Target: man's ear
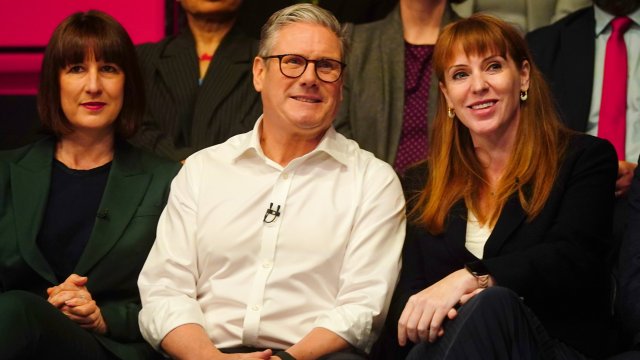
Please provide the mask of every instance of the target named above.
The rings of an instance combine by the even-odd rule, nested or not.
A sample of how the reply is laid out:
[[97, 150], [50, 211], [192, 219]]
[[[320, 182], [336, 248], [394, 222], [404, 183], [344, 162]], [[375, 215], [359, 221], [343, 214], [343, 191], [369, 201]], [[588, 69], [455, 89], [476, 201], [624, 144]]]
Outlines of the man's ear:
[[253, 81], [254, 87], [257, 92], [261, 92], [262, 88], [263, 88], [264, 78], [266, 70], [266, 61], [262, 58], [258, 56], [254, 58], [252, 72], [253, 70]]

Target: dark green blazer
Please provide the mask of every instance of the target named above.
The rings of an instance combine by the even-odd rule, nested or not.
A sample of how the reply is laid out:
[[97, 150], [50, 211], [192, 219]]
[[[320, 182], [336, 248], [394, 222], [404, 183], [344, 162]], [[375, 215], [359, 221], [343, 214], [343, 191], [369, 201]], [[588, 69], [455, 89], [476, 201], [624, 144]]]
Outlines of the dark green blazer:
[[[179, 164], [143, 152], [126, 143], [118, 143], [106, 186], [99, 209], [108, 209], [107, 215], [96, 219], [92, 234], [74, 272], [88, 278], [87, 287], [100, 308], [109, 329], [107, 336], [94, 335], [104, 346], [120, 358], [127, 359], [140, 359], [154, 356], [153, 349], [144, 342], [138, 327], [138, 313], [141, 307], [137, 285], [138, 274], [154, 241], [157, 222], [166, 202], [171, 181], [179, 169]], [[11, 290], [26, 290], [47, 298], [46, 289], [61, 282], [55, 275], [36, 244], [36, 240], [48, 199], [55, 139], [50, 137], [22, 148], [0, 153], [0, 293]]]

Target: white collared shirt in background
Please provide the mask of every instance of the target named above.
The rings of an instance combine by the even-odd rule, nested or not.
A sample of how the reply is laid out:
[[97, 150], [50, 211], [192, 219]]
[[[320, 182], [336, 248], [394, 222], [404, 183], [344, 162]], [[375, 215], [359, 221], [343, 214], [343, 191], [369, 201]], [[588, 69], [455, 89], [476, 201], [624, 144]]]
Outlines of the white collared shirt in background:
[[[630, 28], [625, 32], [624, 37], [627, 49], [628, 63], [627, 106], [626, 119], [626, 132], [625, 161], [635, 163], [640, 153], [640, 9], [628, 15], [634, 21]], [[594, 10], [596, 26], [595, 31], [595, 64], [593, 76], [593, 87], [591, 105], [586, 133], [597, 137], [598, 124], [602, 94], [606, 45], [612, 30], [610, 24], [614, 16], [602, 10], [594, 4]]]

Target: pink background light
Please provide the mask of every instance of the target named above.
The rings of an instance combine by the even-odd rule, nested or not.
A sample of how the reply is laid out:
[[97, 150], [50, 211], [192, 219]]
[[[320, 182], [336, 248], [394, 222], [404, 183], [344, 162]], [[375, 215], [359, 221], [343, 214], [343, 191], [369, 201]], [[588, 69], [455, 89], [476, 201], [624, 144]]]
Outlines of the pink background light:
[[32, 0], [30, 1], [13, 1], [0, 5], [0, 48], [11, 48], [16, 53], [10, 53], [3, 51], [0, 55], [0, 95], [25, 95], [37, 93], [38, 77], [42, 54], [21, 52], [19, 48], [23, 47], [38, 48], [46, 45], [55, 27], [66, 17], [74, 12], [94, 9], [101, 10], [111, 15], [123, 25], [136, 44], [159, 40], [164, 36], [165, 26], [165, 0]]

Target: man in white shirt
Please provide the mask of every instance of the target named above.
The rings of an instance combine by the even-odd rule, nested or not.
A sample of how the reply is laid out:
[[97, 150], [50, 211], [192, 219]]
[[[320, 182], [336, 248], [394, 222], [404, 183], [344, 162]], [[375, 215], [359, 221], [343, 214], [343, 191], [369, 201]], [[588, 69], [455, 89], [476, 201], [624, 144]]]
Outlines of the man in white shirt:
[[334, 131], [332, 123], [341, 99], [343, 63], [345, 45], [338, 21], [324, 9], [308, 4], [297, 4], [275, 13], [263, 28], [259, 54], [253, 65], [254, 84], [263, 101], [263, 114], [251, 132], [233, 137], [223, 144], [208, 148], [191, 156], [173, 183], [168, 203], [159, 222], [156, 241], [138, 280], [143, 306], [139, 319], [143, 335], [153, 346], [176, 358], [239, 359], [360, 359], [369, 350], [383, 323], [400, 267], [400, 254], [404, 236], [404, 199], [398, 179], [391, 167]]

